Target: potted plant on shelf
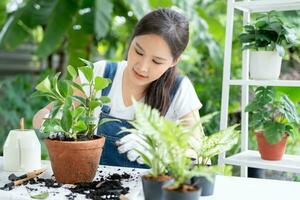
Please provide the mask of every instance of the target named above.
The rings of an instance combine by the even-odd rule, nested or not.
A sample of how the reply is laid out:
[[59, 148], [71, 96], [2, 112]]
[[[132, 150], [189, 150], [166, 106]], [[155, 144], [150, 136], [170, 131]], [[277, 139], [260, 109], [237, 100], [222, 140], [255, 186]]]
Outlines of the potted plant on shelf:
[[250, 49], [250, 67], [249, 65], [250, 77], [253, 79], [278, 79], [280, 74], [281, 69], [282, 57], [284, 56], [285, 50], [284, 49], [294, 46], [298, 43], [295, 31], [283, 23], [274, 11], [269, 12], [261, 14], [256, 19], [253, 24], [248, 24], [244, 26], [244, 32], [239, 35], [239, 39], [244, 45], [242, 50]]
[[[46, 146], [49, 154], [52, 168], [57, 181], [63, 183], [89, 182], [93, 180], [97, 169], [105, 140], [104, 136], [98, 136], [94, 135], [94, 131], [100, 123], [93, 116], [95, 109], [109, 102], [109, 98], [105, 96], [99, 97], [95, 95], [110, 84], [110, 80], [100, 77], [94, 77], [93, 70], [94, 66], [91, 62], [81, 59], [88, 66], [79, 67], [78, 70], [82, 72], [88, 82], [84, 84], [79, 84], [75, 82], [77, 75], [76, 69], [72, 66], [68, 66], [67, 71], [72, 80], [62, 79], [59, 80], [59, 73], [52, 77], [47, 77], [36, 86], [36, 91], [34, 96], [40, 96], [47, 97], [52, 104], [52, 108], [48, 117], [44, 121], [42, 125], [41, 132], [51, 134], [48, 138], [44, 140]], [[84, 92], [83, 87], [86, 87], [90, 90], [88, 95]], [[82, 95], [80, 96], [73, 92], [78, 89]]]
[[131, 122], [134, 128], [130, 129], [124, 128], [121, 132], [127, 132], [135, 134], [139, 137], [139, 144], [143, 146], [143, 151], [135, 149], [145, 164], [149, 166], [150, 170], [146, 174], [142, 176], [142, 181], [143, 189], [145, 200], [162, 200], [162, 186], [173, 179], [167, 174], [166, 163], [165, 159], [167, 152], [160, 139], [160, 133], [163, 131], [168, 131], [168, 128], [164, 118], [160, 116], [160, 114], [156, 109], [152, 109], [148, 106], [144, 104], [133, 101], [135, 109], [135, 120]]
[[210, 165], [209, 163], [213, 157], [219, 154], [227, 151], [231, 149], [234, 145], [238, 143], [238, 140], [240, 131], [235, 130], [238, 124], [233, 125], [225, 129], [212, 134], [209, 136], [205, 136], [201, 124], [208, 122], [213, 115], [209, 114], [202, 118], [200, 123], [198, 123], [200, 126], [200, 132], [197, 132], [197, 137], [193, 136], [193, 138], [189, 144], [191, 148], [195, 153], [196, 157], [196, 163], [192, 166], [206, 175], [204, 176], [196, 176], [192, 178], [192, 183], [202, 188], [201, 196], [206, 196], [213, 195], [214, 185], [215, 179], [215, 175], [224, 173], [224, 169], [222, 167], [215, 165]]
[[300, 121], [297, 110], [295, 106], [291, 100], [285, 95], [277, 93], [272, 87], [264, 87], [260, 86], [255, 91], [255, 96], [251, 102], [246, 106], [245, 111], [250, 113], [250, 120], [249, 127], [255, 129], [256, 136], [258, 145], [258, 149], [260, 153], [262, 159], [269, 160], [281, 160], [283, 155], [285, 151], [286, 141], [289, 135], [293, 137], [297, 131]]

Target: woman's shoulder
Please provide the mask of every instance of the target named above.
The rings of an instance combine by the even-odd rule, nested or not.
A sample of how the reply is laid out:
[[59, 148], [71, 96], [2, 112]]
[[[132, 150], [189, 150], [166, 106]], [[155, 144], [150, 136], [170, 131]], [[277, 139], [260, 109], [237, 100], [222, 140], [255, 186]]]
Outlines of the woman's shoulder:
[[200, 101], [193, 85], [190, 79], [186, 76], [182, 76], [182, 80], [179, 87], [178, 88], [173, 100], [170, 106], [170, 108], [167, 114], [168, 116], [169, 114], [169, 118], [176, 120], [181, 118], [181, 117], [194, 110], [199, 109], [203, 106], [202, 105]]
[[105, 69], [107, 65], [107, 64], [111, 63], [115, 63], [117, 67], [117, 72], [121, 70], [125, 67], [127, 62], [123, 60], [121, 61], [116, 61], [104, 60], [101, 60], [94, 62], [94, 75], [97, 76], [101, 76], [103, 77]]
[[178, 90], [182, 90], [185, 91], [187, 89], [193, 90], [194, 88], [194, 87], [191, 81], [187, 76], [179, 74], [178, 76], [177, 74], [177, 81], [180, 81], [180, 86], [179, 84]]

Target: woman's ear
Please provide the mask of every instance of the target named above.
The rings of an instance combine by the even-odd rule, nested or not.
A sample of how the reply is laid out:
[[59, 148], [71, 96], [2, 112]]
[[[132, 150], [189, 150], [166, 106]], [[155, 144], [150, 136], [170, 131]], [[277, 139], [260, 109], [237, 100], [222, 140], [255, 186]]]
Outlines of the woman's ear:
[[180, 56], [174, 60], [171, 66], [172, 67], [176, 66], [180, 60], [181, 58], [181, 56]]

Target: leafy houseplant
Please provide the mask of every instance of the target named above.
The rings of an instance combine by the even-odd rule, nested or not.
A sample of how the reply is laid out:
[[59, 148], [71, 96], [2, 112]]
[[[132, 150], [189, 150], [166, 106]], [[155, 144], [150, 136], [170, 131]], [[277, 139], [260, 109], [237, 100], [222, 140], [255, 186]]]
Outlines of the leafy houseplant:
[[250, 121], [249, 126], [255, 129], [257, 141], [258, 141], [258, 148], [261, 155], [262, 159], [271, 160], [280, 160], [285, 150], [286, 139], [289, 135], [293, 137], [295, 131], [299, 125], [300, 120], [295, 106], [291, 100], [285, 95], [277, 93], [272, 87], [261, 87], [256, 88], [254, 99], [249, 103], [245, 109], [245, 111], [250, 113]]
[[[191, 160], [185, 155], [188, 147], [188, 139], [189, 133], [179, 124], [161, 117], [158, 111], [144, 104], [135, 102], [136, 118], [131, 124], [135, 127], [132, 129], [126, 129], [124, 130], [138, 135], [141, 139], [140, 143], [144, 148], [143, 152], [138, 150], [137, 151], [147, 165], [151, 168], [149, 174], [148, 174], [142, 178], [145, 197], [147, 199], [188, 199], [186, 198], [198, 199], [200, 192], [199, 188], [189, 184], [191, 177], [196, 174], [195, 170], [191, 170]], [[173, 180], [170, 181], [169, 176], [166, 180], [166, 172], [172, 176]], [[164, 184], [163, 191], [161, 195], [161, 188]]]
[[135, 120], [130, 123], [134, 126], [132, 129], [123, 129], [123, 131], [132, 133], [137, 135], [140, 139], [140, 144], [145, 149], [142, 151], [135, 149], [142, 159], [146, 165], [150, 166], [150, 171], [142, 177], [142, 181], [144, 194], [146, 200], [162, 200], [162, 186], [171, 180], [171, 177], [167, 175], [166, 163], [164, 159], [167, 153], [165, 148], [160, 138], [160, 133], [163, 131], [169, 131], [164, 119], [157, 110], [153, 109], [147, 105], [134, 101], [135, 113]]
[[191, 168], [192, 164], [191, 159], [186, 156], [186, 153], [189, 148], [189, 144], [190, 132], [189, 132], [179, 124], [171, 121], [166, 121], [167, 126], [169, 127], [169, 131], [162, 132], [161, 138], [168, 153], [167, 154], [166, 159], [168, 162], [168, 170], [174, 179], [173, 183], [164, 187], [163, 188], [164, 196], [166, 200], [177, 199], [192, 199], [198, 199], [201, 192], [200, 188], [190, 183], [192, 177], [200, 175], [207, 175], [202, 173], [200, 168]]
[[[192, 182], [202, 188], [201, 196], [207, 196], [213, 194], [214, 186], [215, 175], [218, 173], [222, 173], [223, 169], [218, 166], [213, 166], [207, 165], [211, 158], [219, 154], [227, 151], [231, 149], [233, 145], [237, 144], [239, 136], [239, 131], [235, 130], [238, 125], [237, 124], [215, 133], [209, 136], [205, 136], [204, 133], [199, 133], [197, 138], [193, 138], [192, 143], [190, 143], [190, 146], [197, 156], [196, 158], [196, 162], [194, 166], [199, 171], [206, 174], [206, 176], [196, 176], [192, 178]], [[209, 115], [203, 117], [199, 124], [204, 123], [210, 119], [213, 115], [209, 114]], [[202, 128], [199, 130], [203, 132]]]
[[[250, 74], [251, 78], [256, 79], [278, 79], [280, 72], [281, 64], [285, 51], [284, 49], [291, 47], [297, 44], [297, 38], [294, 30], [285, 25], [273, 10], [272, 12], [262, 14], [257, 17], [253, 24], [248, 24], [244, 26], [244, 32], [239, 35], [239, 39], [244, 45], [242, 50], [250, 49], [250, 69]], [[267, 71], [270, 73], [265, 73]]]
[[[57, 181], [65, 183], [71, 183], [92, 181], [95, 175], [96, 170], [98, 166], [105, 138], [101, 136], [95, 136], [94, 131], [100, 123], [93, 116], [95, 108], [101, 107], [105, 103], [109, 102], [109, 98], [104, 96], [98, 98], [96, 94], [109, 85], [110, 81], [101, 77], [94, 77], [93, 70], [94, 66], [91, 62], [81, 59], [87, 66], [77, 68], [85, 77], [88, 82], [80, 84], [76, 83], [77, 72], [74, 67], [68, 65], [68, 73], [72, 80], [62, 79], [59, 80], [59, 73], [52, 77], [47, 77], [36, 86], [36, 92], [34, 96], [46, 96], [52, 104], [52, 108], [48, 116], [42, 124], [42, 132], [51, 134], [49, 138], [45, 139], [45, 143], [47, 147], [49, 154], [53, 171]], [[89, 94], [85, 94], [83, 87], [88, 87]], [[77, 96], [76, 90], [81, 92], [81, 96]]]

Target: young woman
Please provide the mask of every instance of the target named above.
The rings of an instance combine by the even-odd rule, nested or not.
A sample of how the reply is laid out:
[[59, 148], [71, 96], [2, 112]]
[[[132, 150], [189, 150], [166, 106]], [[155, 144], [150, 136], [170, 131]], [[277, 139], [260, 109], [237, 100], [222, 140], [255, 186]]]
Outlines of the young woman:
[[[118, 134], [122, 127], [131, 127], [128, 121], [134, 119], [134, 109], [132, 103], [132, 97], [149, 105], [159, 110], [162, 116], [172, 120], [183, 120], [185, 126], [193, 126], [199, 118], [198, 110], [201, 108], [201, 104], [197, 96], [193, 86], [189, 79], [180, 75], [176, 71], [176, 66], [180, 59], [180, 56], [188, 44], [189, 38], [189, 25], [187, 20], [182, 14], [170, 9], [159, 9], [151, 12], [146, 15], [138, 22], [133, 33], [127, 57], [127, 61], [116, 62], [102, 61], [96, 62], [94, 70], [96, 76], [100, 76], [111, 79], [113, 82], [98, 95], [108, 95], [111, 100], [110, 104], [102, 107], [102, 110], [97, 110], [94, 114], [100, 118], [116, 118], [120, 120], [106, 123], [98, 127], [97, 134], [101, 134], [105, 136], [106, 140], [103, 152], [101, 158], [100, 164], [130, 167], [146, 167], [142, 164], [142, 160], [133, 149], [139, 147], [135, 134]], [[51, 105], [38, 112], [34, 118], [34, 127], [39, 127], [44, 115], [48, 113]], [[81, 73], [77, 81], [83, 82], [87, 82]]]

